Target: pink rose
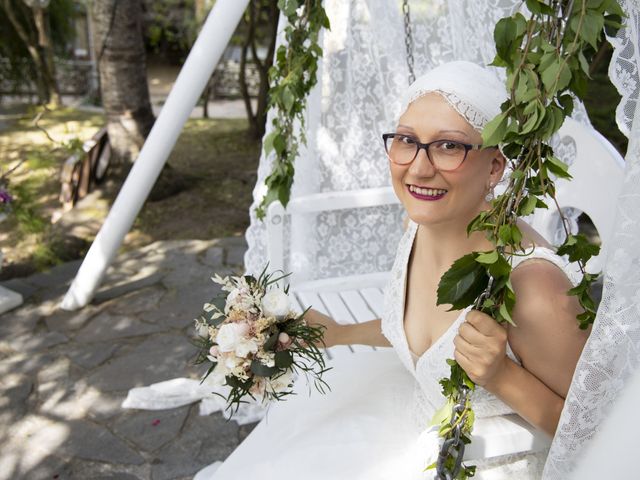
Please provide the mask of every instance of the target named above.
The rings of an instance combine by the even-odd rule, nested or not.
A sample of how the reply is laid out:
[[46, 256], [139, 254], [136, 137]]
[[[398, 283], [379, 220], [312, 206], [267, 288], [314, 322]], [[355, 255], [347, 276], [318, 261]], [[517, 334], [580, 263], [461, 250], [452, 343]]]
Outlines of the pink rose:
[[215, 346], [215, 345], [210, 348], [209, 352], [211, 356], [217, 358], [219, 355], [219, 350], [218, 346]]

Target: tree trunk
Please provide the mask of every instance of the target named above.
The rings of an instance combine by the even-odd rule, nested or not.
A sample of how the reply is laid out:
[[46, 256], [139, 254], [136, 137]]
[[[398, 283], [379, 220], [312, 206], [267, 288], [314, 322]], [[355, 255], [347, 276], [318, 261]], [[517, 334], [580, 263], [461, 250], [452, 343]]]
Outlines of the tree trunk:
[[[245, 19], [248, 28], [246, 37], [242, 47], [239, 83], [242, 96], [244, 101], [251, 134], [255, 139], [261, 139], [265, 132], [266, 117], [268, 104], [268, 96], [269, 86], [268, 71], [273, 62], [277, 32], [279, 12], [276, 0], [251, 0]], [[256, 111], [253, 110], [246, 80], [246, 69], [249, 50], [257, 67], [260, 79]], [[257, 30], [260, 14], [263, 8], [268, 9], [268, 51], [266, 59], [262, 62], [258, 57], [257, 50]]]
[[256, 25], [255, 12], [256, 8], [255, 1], [252, 0], [249, 4], [245, 13], [244, 20], [248, 27], [248, 30], [242, 46], [239, 70], [239, 87], [244, 103], [249, 125], [250, 134], [257, 139], [261, 138], [255, 114], [253, 112], [246, 76], [247, 58], [249, 50], [249, 46], [255, 41], [255, 33]]
[[278, 22], [280, 12], [277, 0], [268, 0], [269, 16], [269, 26], [270, 30], [269, 37], [269, 43], [267, 55], [263, 63], [259, 61], [255, 45], [252, 45], [253, 55], [257, 63], [260, 79], [257, 108], [256, 109], [256, 122], [259, 126], [258, 132], [260, 139], [264, 135], [266, 122], [268, 103], [269, 82], [268, 73], [269, 69], [273, 63], [277, 36]]
[[[8, 19], [19, 37], [27, 49], [35, 68], [36, 75], [35, 82], [40, 103], [46, 104], [50, 102], [58, 104], [59, 98], [54, 74], [49, 69], [49, 64], [45, 61], [38, 36], [33, 32], [33, 26], [37, 19], [33, 17], [34, 12], [25, 4], [21, 1], [17, 2], [12, 2], [9, 0], [2, 0], [1, 4], [6, 14]], [[21, 10], [22, 16], [26, 21], [22, 22], [18, 17]]]
[[49, 103], [54, 107], [62, 104], [56, 76], [53, 48], [50, 37], [50, 31], [47, 12], [43, 8], [37, 7], [32, 7], [32, 10], [37, 31], [38, 31], [38, 43], [42, 52], [41, 59], [43, 66], [42, 70], [45, 81]]
[[97, 54], [102, 102], [107, 116], [107, 128], [114, 158], [120, 164], [133, 162], [137, 157], [141, 148], [155, 121], [150, 102], [146, 70], [146, 62], [141, 25], [142, 11], [140, 0], [102, 0], [93, 2], [94, 32], [94, 44], [97, 50]]

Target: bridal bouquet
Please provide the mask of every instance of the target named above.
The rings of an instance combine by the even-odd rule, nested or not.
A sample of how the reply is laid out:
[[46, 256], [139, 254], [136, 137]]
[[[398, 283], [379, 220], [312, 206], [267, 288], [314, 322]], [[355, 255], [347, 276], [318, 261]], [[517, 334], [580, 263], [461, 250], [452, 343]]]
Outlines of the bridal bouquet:
[[275, 277], [274, 273], [266, 274], [266, 268], [258, 278], [250, 275], [221, 277], [216, 275], [211, 279], [221, 286], [222, 292], [210, 302], [205, 304], [203, 313], [195, 321], [200, 351], [196, 363], [209, 365], [203, 381], [208, 377], [213, 385], [231, 387], [226, 399], [227, 409], [236, 408], [249, 397], [255, 400], [280, 400], [292, 393], [293, 376], [300, 372], [312, 377], [317, 389], [322, 393], [327, 385], [322, 379], [322, 374], [326, 371], [323, 354], [320, 350], [323, 334], [323, 327], [309, 326], [304, 317], [308, 309], [301, 314], [293, 311], [288, 294], [289, 287], [279, 288], [277, 282], [287, 276]]

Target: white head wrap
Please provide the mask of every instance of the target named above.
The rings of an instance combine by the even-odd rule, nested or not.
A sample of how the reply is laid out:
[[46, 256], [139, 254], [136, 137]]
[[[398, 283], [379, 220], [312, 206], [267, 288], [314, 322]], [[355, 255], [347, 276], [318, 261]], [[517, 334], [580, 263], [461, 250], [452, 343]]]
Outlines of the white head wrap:
[[410, 86], [403, 98], [401, 115], [405, 112], [410, 104], [417, 99], [431, 92], [435, 92], [439, 94], [480, 133], [488, 122], [500, 113], [500, 106], [507, 98], [506, 88], [494, 72], [489, 69], [467, 61], [455, 61], [438, 66], [420, 77]]

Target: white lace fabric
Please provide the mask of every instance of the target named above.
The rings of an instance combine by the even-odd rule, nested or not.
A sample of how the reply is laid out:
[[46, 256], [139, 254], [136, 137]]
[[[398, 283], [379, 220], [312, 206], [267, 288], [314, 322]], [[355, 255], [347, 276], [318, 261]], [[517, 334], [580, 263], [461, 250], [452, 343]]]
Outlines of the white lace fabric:
[[[399, 2], [395, 0], [326, 0], [325, 5], [331, 24], [331, 30], [322, 32], [323, 56], [319, 70], [319, 82], [309, 98], [306, 115], [307, 147], [303, 148], [297, 162], [292, 198], [323, 192], [336, 192], [390, 186], [388, 164], [380, 135], [394, 129], [402, 106], [402, 96], [408, 85], [403, 21]], [[397, 205], [360, 209], [348, 209], [301, 215], [287, 221], [291, 228], [287, 235], [285, 270], [293, 273], [292, 281], [323, 279], [390, 270], [400, 236], [403, 210]], [[414, 43], [415, 75], [419, 77], [434, 67], [453, 60], [465, 60], [484, 65], [490, 63], [495, 55], [492, 26], [501, 18], [515, 12], [523, 3], [518, 0], [427, 0], [411, 2], [411, 23]], [[265, 193], [264, 181], [270, 171], [273, 158], [263, 156], [260, 161], [251, 214], [251, 224], [245, 235], [249, 247], [244, 260], [248, 272], [261, 272], [268, 257], [265, 224], [255, 217], [255, 209]], [[449, 101], [473, 125], [479, 127], [487, 121], [480, 112], [470, 112], [456, 99], [450, 96]], [[578, 103], [573, 116], [580, 121], [589, 124], [583, 106]], [[571, 162], [571, 150], [561, 159]], [[554, 139], [554, 146], [563, 139]]]
[[[388, 168], [379, 134], [392, 129], [401, 107], [400, 98], [407, 85], [407, 72], [402, 19], [398, 0], [326, 0], [325, 5], [333, 28], [322, 35], [323, 54], [319, 83], [309, 99], [306, 118], [308, 144], [297, 162], [292, 198], [314, 193], [352, 190], [389, 185]], [[639, 58], [640, 5], [637, 0], [620, 0], [627, 15], [624, 27], [611, 42], [615, 46], [609, 74], [622, 96], [616, 117], [622, 131], [632, 139], [627, 158], [626, 183], [616, 212], [617, 228], [608, 252], [603, 298], [596, 323], [577, 368], [544, 473], [544, 480], [565, 480], [630, 374], [640, 363], [639, 299], [640, 275], [638, 214], [640, 207], [640, 122], [636, 113], [640, 89]], [[398, 205], [357, 210], [341, 210], [287, 220], [286, 268], [300, 278], [317, 279], [390, 270], [402, 230], [402, 210]], [[494, 58], [493, 26], [501, 18], [512, 14], [524, 3], [520, 0], [426, 0], [411, 2], [416, 76], [450, 60], [467, 60], [486, 65]], [[273, 158], [263, 156], [260, 162], [251, 215], [251, 225], [246, 234], [249, 248], [245, 257], [246, 269], [251, 272], [261, 271], [268, 257], [265, 225], [255, 217], [255, 209], [265, 192], [264, 181], [271, 169]], [[571, 163], [576, 147], [570, 138], [555, 138], [552, 145], [566, 163]], [[572, 118], [589, 125], [584, 107], [578, 102]], [[140, 400], [150, 408], [167, 404], [151, 395]], [[576, 219], [580, 212], [571, 212], [572, 232], [577, 229]], [[556, 244], [563, 239], [559, 222], [558, 237], [547, 239]], [[386, 330], [391, 339], [393, 333], [387, 324]], [[516, 473], [506, 478], [521, 478]], [[272, 112], [266, 124], [271, 126]]]
[[[463, 310], [448, 330], [426, 351], [416, 359], [409, 348], [404, 329], [404, 304], [408, 264], [418, 225], [411, 221], [400, 242], [390, 281], [385, 292], [385, 311], [382, 321], [382, 329], [385, 336], [393, 346], [404, 365], [415, 376], [416, 384], [413, 401], [408, 407], [413, 409], [416, 428], [426, 427], [437, 409], [446, 403], [438, 380], [449, 376], [449, 367], [445, 360], [454, 356], [453, 340], [469, 309]], [[517, 474], [519, 478], [540, 478], [547, 452], [522, 452], [476, 463], [480, 472], [491, 471], [496, 475]], [[514, 413], [513, 409], [482, 387], [477, 387], [472, 394], [472, 403], [476, 418], [483, 418]], [[512, 266], [515, 270], [523, 262], [534, 259], [541, 259], [551, 262], [563, 271], [575, 286], [580, 281], [579, 277], [566, 261], [550, 249], [542, 247], [535, 247], [525, 256], [513, 257]], [[514, 362], [519, 363], [509, 346], [506, 353]]]
[[600, 425], [611, 409], [631, 375], [640, 366], [640, 298], [638, 294], [640, 283], [640, 264], [639, 251], [640, 225], [637, 218], [640, 207], [640, 107], [637, 100], [640, 92], [640, 3], [636, 0], [620, 0], [620, 4], [627, 16], [623, 20], [624, 26], [614, 38], [609, 38], [614, 48], [609, 70], [610, 79], [623, 97], [615, 112], [619, 128], [631, 140], [626, 156], [625, 181], [618, 200], [614, 232], [608, 246], [604, 270], [603, 293], [596, 320], [577, 366], [543, 474], [543, 480], [563, 480], [570, 477], [590, 440], [597, 434]]

